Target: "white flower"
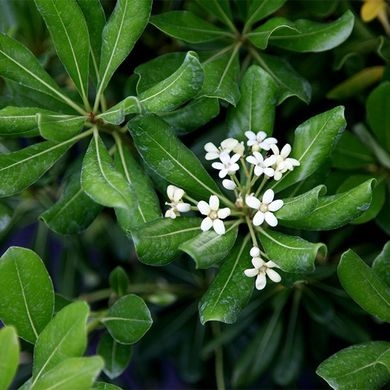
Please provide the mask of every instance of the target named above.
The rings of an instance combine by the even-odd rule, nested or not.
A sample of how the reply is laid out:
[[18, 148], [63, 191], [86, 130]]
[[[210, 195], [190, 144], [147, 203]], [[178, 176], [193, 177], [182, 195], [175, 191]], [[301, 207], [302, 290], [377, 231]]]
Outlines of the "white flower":
[[274, 169], [270, 167], [276, 162], [276, 157], [272, 155], [264, 160], [262, 154], [257, 151], [253, 151], [253, 154], [247, 157], [246, 160], [247, 161], [255, 166], [254, 170], [254, 174], [257, 176], [262, 176], [260, 175], [264, 174], [269, 177], [272, 177], [274, 174]]
[[261, 149], [268, 151], [272, 145], [277, 143], [276, 139], [272, 137], [267, 138], [267, 134], [263, 131], [259, 131], [257, 134], [252, 131], [246, 131], [244, 135], [248, 138], [247, 145], [252, 147], [252, 151], [258, 151]]
[[275, 145], [271, 145], [271, 149], [274, 154], [275, 158], [275, 162], [272, 167], [275, 169], [274, 178], [276, 180], [280, 180], [282, 176], [287, 170], [292, 171], [295, 166], [299, 166], [300, 162], [293, 158], [288, 157], [291, 151], [291, 146], [288, 144], [286, 144], [279, 153], [279, 148]]
[[220, 162], [216, 162], [212, 163], [212, 167], [218, 170], [220, 170], [219, 175], [220, 178], [224, 178], [225, 176], [229, 174], [229, 175], [233, 174], [237, 171], [239, 170], [239, 166], [237, 162], [240, 158], [240, 154], [235, 154], [231, 157], [228, 152], [221, 152], [219, 158], [220, 158]]
[[209, 142], [205, 144], [204, 148], [206, 152], [205, 159], [208, 160], [213, 160], [219, 158], [221, 154], [225, 152], [229, 154], [231, 152], [238, 153], [241, 157], [244, 153], [244, 145], [237, 140], [233, 138], [229, 138], [222, 141], [219, 148], [214, 145], [213, 143]]
[[251, 208], [258, 210], [253, 218], [253, 226], [260, 226], [264, 221], [273, 228], [279, 223], [273, 213], [281, 208], [284, 204], [283, 200], [274, 200], [274, 191], [271, 189], [267, 189], [264, 193], [261, 201], [253, 195], [246, 196], [246, 204]]
[[234, 181], [228, 179], [224, 179], [222, 182], [223, 187], [229, 190], [233, 190], [237, 187], [235, 183], [234, 182]]
[[178, 216], [180, 216], [180, 213], [189, 211], [191, 207], [190, 204], [183, 202], [182, 199], [185, 193], [184, 190], [177, 187], [173, 185], [169, 185], [167, 188], [167, 193], [168, 197], [171, 202], [166, 202], [165, 204], [170, 206], [170, 209], [167, 210], [164, 217], [168, 217], [174, 219]]
[[248, 277], [256, 277], [256, 281], [255, 283], [256, 289], [261, 290], [266, 286], [266, 276], [268, 276], [273, 282], [277, 283], [281, 281], [281, 276], [272, 268], [281, 268], [277, 264], [272, 261], [265, 262], [264, 260], [257, 256], [252, 258], [252, 264], [254, 268], [244, 270], [244, 274]]
[[201, 230], [206, 231], [210, 230], [212, 226], [214, 230], [217, 234], [223, 235], [225, 232], [225, 228], [224, 224], [222, 220], [226, 218], [230, 215], [231, 211], [229, 208], [225, 208], [219, 209], [219, 198], [215, 195], [211, 195], [208, 203], [202, 200], [203, 201], [198, 202], [197, 206], [201, 214], [207, 216], [203, 220], [201, 224]]

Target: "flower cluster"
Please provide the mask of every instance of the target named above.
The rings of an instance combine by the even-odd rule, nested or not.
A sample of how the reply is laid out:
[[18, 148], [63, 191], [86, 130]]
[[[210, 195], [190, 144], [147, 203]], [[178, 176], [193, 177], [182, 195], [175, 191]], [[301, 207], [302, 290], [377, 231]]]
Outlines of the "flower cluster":
[[[227, 190], [234, 193], [234, 201], [231, 195], [226, 196], [218, 194], [211, 195], [208, 201], [202, 200], [198, 202], [188, 197], [182, 189], [171, 185], [166, 189], [170, 201], [166, 203], [170, 208], [165, 213], [166, 217], [175, 218], [181, 214], [191, 210], [200, 212], [204, 217], [200, 226], [201, 231], [208, 231], [212, 229], [219, 235], [225, 234], [227, 226], [235, 226], [242, 223], [247, 225], [253, 246], [250, 252], [253, 268], [246, 269], [244, 273], [247, 277], [256, 277], [255, 287], [260, 290], [266, 286], [266, 277], [275, 282], [280, 282], [281, 278], [274, 268], [280, 268], [275, 262], [268, 258], [267, 254], [261, 251], [258, 242], [262, 229], [268, 226], [272, 228], [277, 226], [278, 220], [275, 213], [283, 207], [284, 203], [282, 199], [275, 199], [275, 193], [271, 187], [272, 181], [280, 181], [284, 175], [301, 164], [298, 160], [289, 156], [291, 152], [291, 147], [288, 143], [279, 150], [277, 138], [270, 137], [263, 131], [256, 132], [246, 130], [245, 135], [247, 139], [245, 143], [233, 138], [224, 139], [218, 147], [209, 141], [204, 147], [206, 152], [205, 159], [211, 161], [211, 167], [218, 171], [218, 175], [222, 182], [222, 186]], [[193, 205], [186, 203], [183, 199], [190, 201]], [[220, 207], [221, 202], [227, 207]]]

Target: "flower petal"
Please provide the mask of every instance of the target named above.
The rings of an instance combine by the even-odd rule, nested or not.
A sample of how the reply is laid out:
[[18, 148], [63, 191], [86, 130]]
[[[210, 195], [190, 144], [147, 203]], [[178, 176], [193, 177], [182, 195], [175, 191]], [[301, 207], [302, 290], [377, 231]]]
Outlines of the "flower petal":
[[271, 212], [267, 211], [266, 213], [265, 211], [264, 218], [265, 220], [269, 226], [273, 227], [277, 226], [278, 222], [277, 218]]
[[258, 161], [257, 160], [253, 155], [249, 155], [251, 156], [246, 157], [246, 161], [250, 163], [250, 164], [257, 165]]
[[209, 201], [210, 209], [214, 211], [218, 211], [219, 207], [219, 198], [215, 195], [211, 195]]
[[250, 251], [250, 255], [252, 258], [256, 257], [260, 257], [260, 250], [257, 246], [253, 246], [255, 247], [252, 247]]
[[268, 205], [273, 201], [274, 195], [274, 191], [271, 189], [267, 189], [264, 193], [262, 197], [262, 203], [266, 203], [264, 204]]
[[213, 226], [214, 230], [217, 234], [221, 235], [225, 234], [225, 227], [223, 221], [219, 219], [215, 219], [213, 222]]
[[170, 209], [168, 209], [165, 213], [165, 217], [168, 218], [175, 219], [177, 215], [176, 214], [172, 208]]
[[222, 182], [223, 187], [228, 190], [234, 190], [236, 188], [236, 184], [233, 181], [228, 179], [224, 179]]
[[264, 260], [259, 257], [253, 257], [251, 261], [253, 266], [258, 270], [265, 264]]
[[224, 169], [225, 165], [220, 162], [215, 162], [211, 164], [212, 168], [219, 170], [220, 170]]
[[255, 285], [257, 290], [261, 290], [265, 288], [266, 284], [266, 278], [265, 273], [259, 273], [256, 279]]
[[208, 203], [203, 200], [202, 200], [198, 202], [197, 207], [201, 214], [204, 215], [208, 215], [210, 212], [210, 207]]
[[284, 204], [283, 200], [275, 200], [268, 205], [268, 210], [272, 212], [274, 212], [280, 209]]
[[245, 199], [246, 204], [251, 208], [258, 210], [261, 205], [261, 204], [260, 200], [255, 197], [254, 195], [248, 195]]
[[209, 142], [204, 145], [204, 148], [207, 153], [208, 152], [215, 153], [219, 154], [219, 150], [218, 149], [212, 142]]
[[250, 269], [248, 269], [244, 270], [244, 274], [248, 277], [253, 277], [258, 275], [258, 270], [254, 268]]
[[283, 158], [287, 158], [291, 151], [291, 145], [289, 144], [285, 144], [287, 145], [284, 145], [280, 153], [280, 154]]
[[208, 231], [213, 226], [213, 222], [211, 218], [210, 217], [206, 217], [202, 222], [201, 225], [201, 230], [204, 231]]
[[237, 139], [231, 138], [227, 138], [221, 142], [221, 145], [222, 149], [226, 149], [230, 151], [232, 151], [234, 147], [238, 144], [239, 141]]
[[281, 281], [281, 277], [275, 270], [271, 269], [267, 269], [266, 272], [267, 276], [274, 282], [277, 283]]
[[222, 163], [227, 164], [230, 162], [231, 158], [228, 152], [226, 151], [222, 151], [224, 152], [221, 152], [219, 157], [222, 162]]
[[227, 218], [231, 213], [231, 210], [230, 209], [226, 207], [226, 208], [219, 209], [217, 213], [218, 217], [218, 218], [223, 219]]
[[172, 185], [168, 185], [167, 190], [167, 195], [170, 200], [173, 201], [174, 195], [176, 188], [176, 187]]
[[176, 209], [180, 212], [186, 212], [190, 211], [191, 207], [191, 205], [187, 203], [181, 202], [180, 202], [176, 205]]
[[254, 226], [260, 226], [264, 221], [264, 217], [265, 219], [264, 213], [260, 211], [258, 211], [253, 218], [253, 222], [252, 220]]
[[176, 187], [173, 195], [173, 201], [177, 203], [178, 202], [180, 201], [184, 194], [185, 193], [183, 189], [179, 188]]
[[245, 135], [248, 139], [249, 140], [255, 140], [256, 138], [256, 134], [252, 131], [247, 131], [244, 133]]

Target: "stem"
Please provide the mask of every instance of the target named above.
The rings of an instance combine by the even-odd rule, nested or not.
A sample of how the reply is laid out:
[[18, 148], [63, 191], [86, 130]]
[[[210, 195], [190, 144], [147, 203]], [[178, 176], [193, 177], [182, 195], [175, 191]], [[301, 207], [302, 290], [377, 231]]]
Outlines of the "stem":
[[[224, 377], [223, 360], [223, 350], [221, 346], [217, 346], [214, 351], [215, 355], [215, 367], [216, 377], [217, 389], [220, 390], [224, 390], [226, 389]], [[211, 327], [214, 338], [215, 339], [219, 337], [221, 333], [220, 324], [217, 322], [212, 322]]]
[[256, 233], [253, 227], [252, 221], [249, 216], [246, 216], [246, 221], [250, 234], [252, 240], [253, 246], [259, 247], [257, 241]]

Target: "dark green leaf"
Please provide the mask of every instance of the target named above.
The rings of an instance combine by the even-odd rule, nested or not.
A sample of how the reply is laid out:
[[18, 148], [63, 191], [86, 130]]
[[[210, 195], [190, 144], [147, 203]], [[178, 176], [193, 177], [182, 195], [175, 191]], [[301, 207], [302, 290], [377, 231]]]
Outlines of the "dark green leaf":
[[283, 29], [277, 30], [271, 35], [270, 42], [274, 45], [288, 50], [300, 52], [317, 52], [329, 50], [339, 45], [347, 39], [351, 33], [354, 23], [354, 17], [351, 11], [347, 10], [339, 19], [329, 23], [320, 23], [307, 20], [296, 20], [293, 24], [295, 30], [289, 30]]
[[342, 390], [365, 389], [379, 389], [390, 381], [389, 359], [390, 351], [390, 343], [382, 341], [373, 341], [364, 344], [351, 346], [338, 352], [320, 364], [316, 372], [321, 377], [333, 388]]
[[132, 347], [128, 345], [120, 344], [113, 339], [110, 335], [104, 334], [100, 340], [97, 349], [98, 354], [103, 357], [105, 364], [103, 371], [110, 379], [114, 379], [123, 373], [123, 372], [127, 367], [130, 361], [132, 354]]
[[131, 51], [134, 45], [142, 33], [148, 22], [149, 16], [151, 9], [151, 0], [119, 0], [116, 4], [115, 8], [103, 30], [102, 37], [102, 43], [100, 63], [99, 69], [100, 81], [98, 93], [104, 91], [113, 74], [121, 63], [122, 63]]
[[242, 79], [240, 89], [241, 97], [236, 107], [229, 109], [228, 120], [229, 136], [242, 140], [246, 139], [244, 136], [245, 131], [251, 130], [256, 133], [260, 131], [264, 131], [270, 136], [273, 131], [275, 115], [275, 107], [279, 99], [280, 92], [278, 86], [272, 77], [268, 73], [258, 66], [252, 65], [247, 71]]
[[128, 126], [136, 144], [137, 149], [150, 168], [170, 183], [186, 190], [190, 196], [201, 197], [207, 198], [214, 193], [220, 193], [218, 187], [197, 158], [187, 147], [176, 138], [168, 124], [156, 116], [151, 115], [137, 117], [129, 122]]
[[375, 179], [370, 179], [348, 191], [320, 198], [317, 206], [308, 216], [295, 220], [290, 226], [307, 230], [328, 230], [337, 228], [351, 222], [358, 217], [370, 207], [372, 196], [372, 189]]
[[104, 122], [113, 124], [118, 125], [122, 124], [125, 120], [125, 116], [131, 114], [141, 113], [142, 109], [141, 105], [137, 97], [133, 96], [129, 96], [114, 106], [105, 111], [97, 116], [97, 119], [102, 119]]
[[271, 229], [261, 229], [259, 235], [260, 241], [270, 259], [280, 266], [283, 271], [295, 273], [308, 273], [313, 271], [316, 258], [318, 254], [322, 256], [326, 256], [326, 246], [321, 243], [313, 243], [305, 240], [298, 236], [293, 236], [284, 234]]
[[235, 31], [234, 26], [232, 22], [233, 18], [229, 0], [197, 0], [195, 1], [211, 14], [227, 26], [232, 28], [233, 31]]
[[203, 70], [195, 52], [188, 52], [181, 66], [172, 74], [167, 78], [141, 93], [138, 97], [144, 109], [148, 112], [160, 112], [169, 111], [174, 109], [196, 95], [203, 83]]
[[212, 231], [202, 232], [197, 236], [185, 242], [179, 246], [179, 249], [189, 254], [194, 260], [198, 269], [208, 268], [218, 263], [228, 255], [236, 240], [238, 232], [237, 226], [230, 226], [224, 235], [220, 235]]
[[139, 260], [150, 265], [164, 265], [170, 262], [180, 254], [180, 245], [185, 242], [197, 236], [201, 232], [200, 228], [201, 220], [197, 218], [180, 217], [175, 219], [166, 218], [162, 218], [144, 225], [136, 231], [132, 232], [132, 236]]
[[83, 99], [87, 104], [90, 49], [89, 35], [88, 30], [83, 13], [75, 0], [34, 0], [40, 13], [44, 19], [49, 31], [58, 56]]
[[170, 11], [159, 15], [155, 15], [150, 18], [150, 23], [165, 33], [177, 39], [190, 43], [199, 43], [214, 40], [224, 36], [229, 35], [226, 31], [218, 28], [199, 17], [188, 11]]
[[301, 162], [300, 166], [289, 172], [283, 175], [281, 179], [272, 186], [276, 192], [287, 187], [312, 175], [329, 157], [333, 149], [346, 125], [343, 107], [339, 106], [309, 119], [296, 128], [295, 133], [291, 156]]
[[252, 279], [245, 276], [244, 270], [251, 266], [249, 253], [250, 247], [248, 240], [238, 240], [228, 256], [225, 259], [215, 278], [199, 302], [199, 307], [200, 319], [203, 324], [209, 321], [219, 321], [227, 323], [235, 323], [239, 314], [250, 298], [252, 293], [254, 284]]
[[335, 312], [334, 308], [329, 298], [324, 294], [317, 293], [308, 287], [303, 290], [303, 304], [311, 318], [316, 321], [324, 325], [333, 320]]
[[67, 358], [80, 357], [83, 355], [87, 345], [87, 333], [86, 324], [89, 313], [89, 307], [85, 302], [79, 301], [66, 306], [56, 314], [56, 315], [39, 335], [34, 349], [33, 376], [33, 380], [32, 387], [43, 376]]
[[343, 287], [350, 296], [365, 310], [369, 313], [376, 316], [384, 321], [390, 322], [390, 287], [386, 285], [382, 279], [354, 252], [349, 250], [342, 255], [338, 268], [338, 273], [339, 279]]
[[255, 23], [268, 16], [276, 11], [283, 6], [286, 0], [252, 0], [248, 13], [247, 19], [245, 25], [245, 30], [247, 30]]
[[6, 154], [0, 155], [0, 180], [1, 184], [0, 193], [0, 197], [6, 197], [20, 192], [34, 183], [64, 154], [71, 145], [72, 140], [58, 144], [50, 141], [41, 142], [25, 148], [21, 150]]
[[52, 282], [41, 259], [31, 250], [19, 247], [11, 247], [2, 256], [0, 262], [0, 319], [7, 325], [14, 325], [20, 337], [34, 344], [38, 336], [52, 317], [54, 306], [54, 294]]
[[80, 133], [86, 120], [86, 117], [79, 116], [65, 115], [54, 115], [38, 113], [36, 118], [41, 136], [50, 141], [61, 142], [65, 141], [75, 136]]
[[129, 280], [127, 275], [125, 271], [122, 267], [118, 266], [110, 273], [109, 278], [109, 282], [111, 287], [115, 292], [118, 296], [122, 296], [126, 294], [128, 289], [129, 284]]
[[0, 363], [0, 389], [8, 389], [16, 373], [19, 363], [19, 354], [20, 349], [18, 337], [15, 327], [8, 326], [0, 329], [0, 354], [3, 358]]
[[132, 294], [129, 294], [116, 301], [110, 308], [106, 317], [100, 320], [106, 327], [113, 338], [120, 344], [133, 344], [140, 340], [152, 325], [152, 319], [148, 308], [142, 299], [136, 295]]
[[390, 286], [390, 242], [387, 242], [380, 253], [375, 259], [372, 265], [372, 269], [378, 278], [382, 279], [383, 282], [388, 286]]

